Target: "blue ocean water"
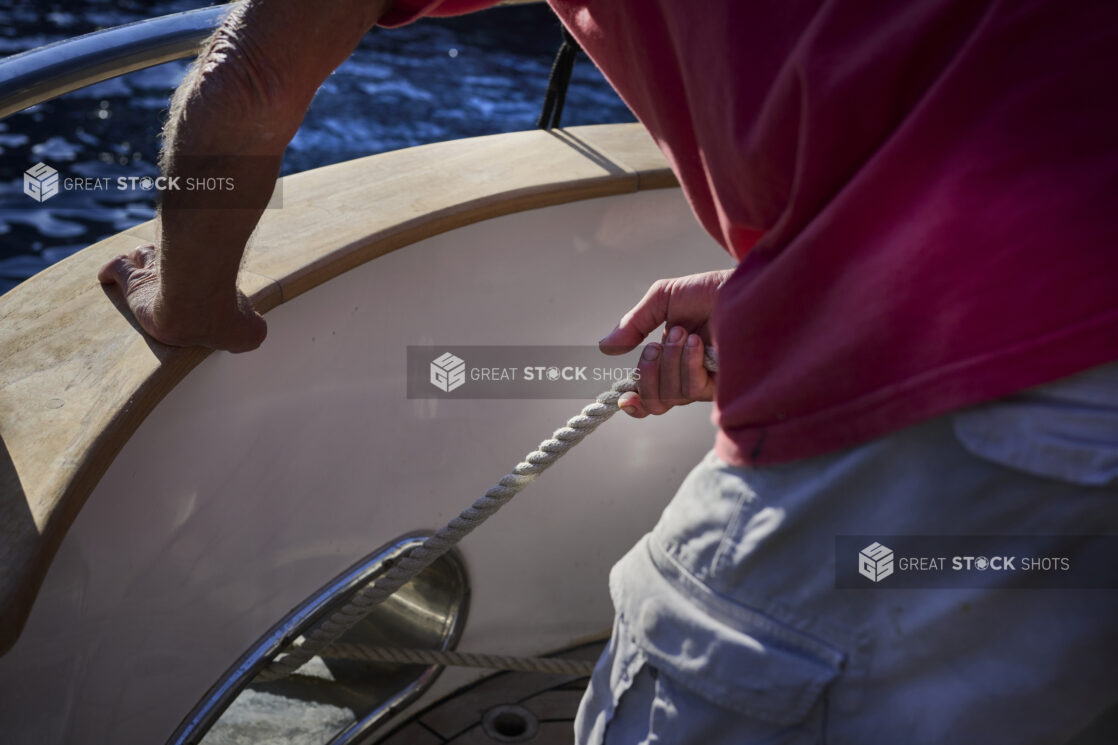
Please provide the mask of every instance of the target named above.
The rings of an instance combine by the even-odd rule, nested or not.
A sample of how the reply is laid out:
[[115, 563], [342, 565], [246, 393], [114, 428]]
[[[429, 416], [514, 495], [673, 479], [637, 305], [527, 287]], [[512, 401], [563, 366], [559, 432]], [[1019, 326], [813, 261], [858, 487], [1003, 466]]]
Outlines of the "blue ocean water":
[[[558, 21], [543, 4], [501, 8], [452, 19], [427, 19], [401, 29], [372, 31], [354, 53], [322, 86], [283, 161], [284, 174], [372, 154], [430, 142], [533, 128], [540, 111], [551, 63], [560, 41]], [[109, 80], [20, 112], [0, 121], [0, 293], [89, 244], [154, 217], [155, 203], [152, 191], [64, 191], [40, 204], [23, 193], [23, 170], [41, 161], [68, 177], [137, 177], [157, 175], [158, 137], [170, 95], [190, 64], [185, 59]], [[65, 38], [158, 15], [213, 5], [205, 0], [5, 0], [0, 5], [0, 57], [14, 54]], [[563, 118], [564, 125], [634, 121], [630, 112], [584, 55], [578, 56]]]

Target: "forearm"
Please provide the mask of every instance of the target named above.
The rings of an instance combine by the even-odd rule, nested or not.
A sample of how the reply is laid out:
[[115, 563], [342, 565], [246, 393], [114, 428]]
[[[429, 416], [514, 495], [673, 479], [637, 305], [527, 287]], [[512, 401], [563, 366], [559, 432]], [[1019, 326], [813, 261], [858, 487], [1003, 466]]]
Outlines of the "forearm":
[[[233, 190], [176, 190], [164, 192], [159, 215], [159, 260], [162, 299], [167, 310], [174, 312], [184, 320], [188, 317], [203, 321], [200, 316], [208, 312], [218, 317], [233, 310], [237, 302], [236, 281], [244, 249], [272, 193], [283, 153], [267, 155], [212, 154], [200, 157], [193, 154], [206, 151], [199, 145], [184, 137], [185, 144], [170, 150], [163, 173], [178, 184], [219, 184], [231, 186]], [[220, 121], [211, 124], [201, 116], [193, 119], [206, 134], [228, 135], [221, 143], [237, 142], [240, 134], [247, 149], [260, 144], [260, 139], [236, 126], [229, 126]]]
[[204, 183], [214, 177], [235, 190], [232, 195], [216, 191], [181, 189], [164, 191], [159, 214], [159, 271], [162, 321], [169, 326], [212, 326], [237, 310], [236, 280], [245, 246], [271, 196], [285, 148], [297, 130], [311, 99], [324, 78], [344, 59], [383, 10], [384, 3], [338, 1], [324, 7], [305, 0], [243, 0], [214, 35], [172, 99], [161, 161], [163, 174], [180, 185]]

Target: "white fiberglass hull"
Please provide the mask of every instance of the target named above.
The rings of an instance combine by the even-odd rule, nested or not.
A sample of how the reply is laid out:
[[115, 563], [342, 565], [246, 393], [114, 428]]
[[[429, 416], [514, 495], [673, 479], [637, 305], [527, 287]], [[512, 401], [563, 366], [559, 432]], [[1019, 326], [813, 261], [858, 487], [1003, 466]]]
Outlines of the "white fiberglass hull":
[[[439, 400], [406, 398], [405, 353], [407, 345], [593, 345], [656, 279], [727, 266], [727, 259], [696, 224], [678, 189], [657, 189], [515, 213], [444, 233], [379, 257], [278, 306], [268, 314], [269, 338], [259, 351], [245, 355], [211, 354], [157, 405], [106, 471], [60, 546], [20, 640], [0, 662], [0, 715], [6, 743], [162, 743], [231, 663], [290, 609], [367, 552], [407, 532], [438, 527], [471, 502], [586, 402], [567, 400]], [[473, 597], [461, 649], [510, 654], [545, 654], [608, 631], [612, 615], [606, 584], [608, 569], [654, 522], [682, 478], [713, 442], [709, 405], [696, 405], [641, 422], [617, 415], [462, 544]], [[452, 669], [412, 709], [483, 675]]]

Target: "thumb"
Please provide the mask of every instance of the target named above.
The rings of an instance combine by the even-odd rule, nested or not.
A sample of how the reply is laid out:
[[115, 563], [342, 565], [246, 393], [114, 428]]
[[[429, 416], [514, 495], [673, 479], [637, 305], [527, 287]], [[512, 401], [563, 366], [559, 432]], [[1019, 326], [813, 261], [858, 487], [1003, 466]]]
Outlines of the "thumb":
[[263, 316], [254, 309], [251, 303], [245, 295], [238, 291], [238, 321], [226, 330], [226, 337], [214, 347], [235, 353], [251, 351], [260, 346], [267, 336], [267, 323]]
[[663, 279], [653, 283], [642, 299], [623, 316], [616, 328], [599, 341], [599, 349], [606, 354], [617, 355], [631, 351], [666, 320], [670, 296], [669, 285]]

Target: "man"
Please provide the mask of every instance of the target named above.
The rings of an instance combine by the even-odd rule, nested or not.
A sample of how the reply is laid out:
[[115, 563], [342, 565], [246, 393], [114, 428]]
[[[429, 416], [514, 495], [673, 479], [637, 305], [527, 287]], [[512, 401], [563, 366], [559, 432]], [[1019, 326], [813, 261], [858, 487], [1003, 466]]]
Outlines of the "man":
[[[593, 677], [576, 726], [579, 742], [1065, 743], [1118, 699], [1118, 594], [1111, 590], [1010, 590], [1013, 580], [993, 578], [961, 590], [836, 589], [836, 535], [1082, 536], [1118, 532], [1118, 365], [1118, 296], [1118, 97], [1118, 19], [1114, 3], [804, 0], [777, 4], [553, 1], [556, 12], [660, 144], [703, 226], [740, 262], [735, 271], [659, 281], [602, 342], [605, 351], [632, 350], [663, 323], [664, 339], [643, 349], [640, 390], [618, 402], [632, 416], [659, 414], [688, 400], [716, 400], [716, 450], [691, 473], [655, 528], [610, 575], [617, 619], [609, 648]], [[160, 243], [106, 264], [101, 281], [119, 283], [143, 328], [161, 341], [245, 352], [262, 343], [265, 323], [235, 290], [241, 251], [269, 195], [281, 156], [316, 88], [373, 24], [398, 25], [425, 13], [467, 11], [490, 3], [461, 0], [248, 0], [231, 13], [173, 99], [163, 164], [168, 175], [233, 177], [259, 195], [257, 211], [194, 210], [183, 218], [184, 195], [168, 194], [161, 210]], [[720, 351], [720, 373], [710, 377], [701, 366], [702, 346], [713, 341]]]

